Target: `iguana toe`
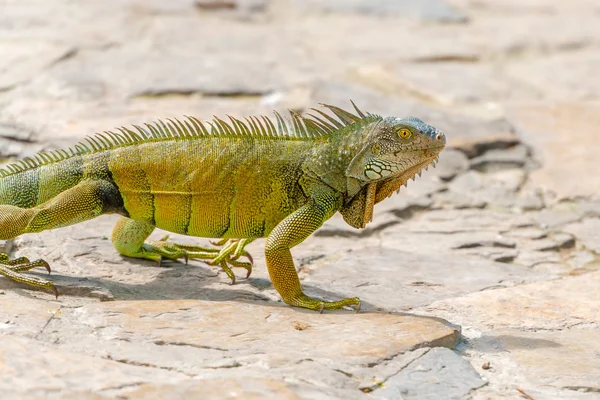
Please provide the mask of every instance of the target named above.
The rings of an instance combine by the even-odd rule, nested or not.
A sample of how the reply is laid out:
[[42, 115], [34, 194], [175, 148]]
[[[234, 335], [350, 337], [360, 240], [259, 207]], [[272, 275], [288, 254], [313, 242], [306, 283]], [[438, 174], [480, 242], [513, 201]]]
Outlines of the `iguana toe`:
[[8, 255], [4, 253], [0, 253], [0, 275], [2, 275], [13, 281], [26, 284], [32, 286], [48, 289], [52, 291], [56, 298], [58, 298], [58, 292], [53, 283], [49, 281], [21, 274], [21, 272], [30, 270], [39, 267], [44, 267], [51, 274], [51, 269], [49, 265], [46, 261], [39, 259], [31, 262], [25, 257], [21, 257], [11, 260]]

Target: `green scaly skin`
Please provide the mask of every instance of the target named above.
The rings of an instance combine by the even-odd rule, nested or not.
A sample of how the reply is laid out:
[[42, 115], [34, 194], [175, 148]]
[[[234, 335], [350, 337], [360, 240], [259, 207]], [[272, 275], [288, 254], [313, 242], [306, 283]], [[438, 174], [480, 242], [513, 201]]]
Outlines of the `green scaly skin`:
[[[193, 118], [119, 129], [90, 137], [69, 150], [38, 154], [0, 170], [0, 239], [10, 239], [22, 234], [69, 226], [110, 212], [122, 215], [111, 234], [116, 251], [126, 256], [157, 261], [164, 259], [200, 259], [222, 267], [233, 282], [236, 278], [230, 267], [244, 268], [250, 274], [253, 261], [243, 248], [256, 238], [266, 237], [265, 253], [268, 270], [274, 286], [287, 304], [317, 310], [338, 309], [347, 305], [359, 309], [360, 301], [355, 297], [331, 302], [310, 298], [304, 294], [289, 250], [303, 241], [338, 210], [352, 227], [361, 228], [372, 220], [373, 206], [397, 190], [422, 169], [435, 162], [446, 141], [443, 133], [415, 118], [384, 118], [357, 110], [354, 114], [333, 106], [326, 106], [333, 115], [314, 109], [314, 114], [305, 117], [291, 111], [291, 122], [285, 122], [277, 112], [274, 122], [265, 117], [250, 117], [242, 121], [230, 117], [229, 123], [217, 118], [205, 124]], [[0, 254], [0, 273], [12, 280], [57, 292], [51, 282], [20, 273], [36, 267], [50, 268], [44, 260], [10, 259], [6, 254]], [[152, 242], [146, 240], [156, 227], [179, 234], [221, 239], [217, 248], [183, 245], [164, 240]], [[238, 260], [248, 256], [249, 262]]]

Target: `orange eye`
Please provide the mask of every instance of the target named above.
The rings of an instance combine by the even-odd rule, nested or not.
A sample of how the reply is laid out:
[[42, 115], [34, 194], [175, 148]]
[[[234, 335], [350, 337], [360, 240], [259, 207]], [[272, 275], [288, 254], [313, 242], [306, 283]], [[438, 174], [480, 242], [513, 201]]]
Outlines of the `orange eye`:
[[412, 136], [412, 132], [411, 132], [407, 129], [401, 129], [397, 131], [398, 136], [403, 139], [408, 139]]

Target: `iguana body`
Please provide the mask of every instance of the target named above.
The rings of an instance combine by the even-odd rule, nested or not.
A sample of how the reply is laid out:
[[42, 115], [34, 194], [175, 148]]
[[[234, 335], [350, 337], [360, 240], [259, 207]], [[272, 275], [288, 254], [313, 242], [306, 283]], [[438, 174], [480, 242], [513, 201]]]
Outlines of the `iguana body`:
[[[328, 105], [339, 120], [321, 113], [306, 118], [292, 112], [289, 125], [276, 113], [277, 128], [268, 118], [249, 118], [244, 122], [231, 118], [229, 124], [217, 118], [204, 124], [194, 118], [155, 124], [96, 135], [70, 150], [39, 154], [0, 171], [0, 239], [9, 239], [25, 233], [42, 231], [78, 223], [106, 213], [117, 213], [123, 216], [113, 230], [112, 239], [116, 249], [123, 255], [154, 260], [185, 258], [209, 259], [223, 267], [230, 277], [235, 278], [228, 265], [244, 268], [250, 272], [251, 263], [236, 260], [246, 254], [243, 247], [255, 238], [266, 237], [266, 261], [273, 284], [286, 302], [292, 305], [320, 310], [360, 304], [356, 297], [328, 303], [304, 296], [289, 249], [303, 241], [338, 210], [353, 227], [364, 227], [372, 218], [373, 205], [391, 194], [422, 168], [435, 161], [445, 144], [444, 134], [415, 118], [383, 118], [356, 110], [358, 116]], [[145, 242], [155, 227], [184, 235], [229, 239], [221, 250], [163, 242]], [[26, 276], [20, 273], [37, 266], [50, 267], [43, 261], [9, 260], [7, 255], [0, 255], [0, 273], [11, 279], [56, 291], [51, 282]]]

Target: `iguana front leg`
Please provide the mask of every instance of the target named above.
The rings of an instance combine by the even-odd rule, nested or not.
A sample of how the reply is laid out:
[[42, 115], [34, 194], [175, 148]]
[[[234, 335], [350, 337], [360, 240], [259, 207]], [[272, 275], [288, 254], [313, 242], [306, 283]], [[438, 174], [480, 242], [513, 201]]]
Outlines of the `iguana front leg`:
[[302, 307], [322, 312], [323, 309], [339, 309], [345, 306], [354, 306], [357, 312], [360, 307], [360, 301], [357, 297], [330, 302], [314, 299], [304, 294], [295, 268], [290, 249], [303, 241], [333, 215], [337, 208], [337, 200], [333, 197], [327, 197], [317, 200], [313, 200], [287, 217], [276, 226], [267, 238], [265, 249], [267, 267], [273, 284], [285, 302], [293, 306]]
[[[122, 217], [115, 226], [112, 233], [113, 245], [119, 253], [129, 257], [147, 259], [161, 263], [164, 258], [173, 260], [184, 259], [186, 263], [190, 259], [206, 260], [209, 265], [220, 265], [231, 280], [231, 284], [235, 283], [235, 277], [230, 266], [246, 269], [247, 273], [246, 277], [249, 277], [252, 271], [252, 258], [243, 248], [254, 239], [231, 239], [214, 243], [218, 246], [222, 246], [222, 249], [174, 243], [167, 240], [168, 236], [156, 241], [147, 241], [148, 236], [152, 233], [155, 227], [151, 224]], [[251, 262], [237, 261], [240, 256], [246, 256]]]

